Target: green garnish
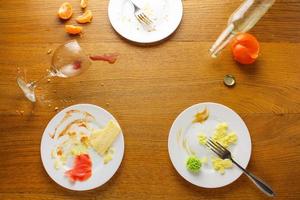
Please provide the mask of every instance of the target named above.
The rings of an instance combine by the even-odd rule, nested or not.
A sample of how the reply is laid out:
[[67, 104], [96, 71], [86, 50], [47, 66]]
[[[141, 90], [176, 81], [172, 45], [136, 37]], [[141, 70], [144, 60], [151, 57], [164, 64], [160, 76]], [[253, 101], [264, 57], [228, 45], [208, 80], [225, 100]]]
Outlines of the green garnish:
[[186, 167], [190, 172], [197, 173], [200, 171], [201, 167], [202, 163], [201, 165], [201, 160], [195, 156], [191, 156], [187, 159], [186, 163]]

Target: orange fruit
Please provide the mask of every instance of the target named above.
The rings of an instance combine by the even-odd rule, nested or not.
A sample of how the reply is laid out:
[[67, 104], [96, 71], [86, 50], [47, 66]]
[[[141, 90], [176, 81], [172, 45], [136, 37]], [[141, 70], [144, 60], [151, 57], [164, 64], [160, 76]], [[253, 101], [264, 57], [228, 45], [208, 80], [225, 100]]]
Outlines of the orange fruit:
[[232, 46], [232, 52], [234, 59], [238, 62], [242, 64], [252, 64], [257, 59], [259, 52], [259, 43], [256, 38], [252, 35], [248, 33], [240, 33], [233, 39]]
[[58, 14], [59, 18], [66, 20], [70, 18], [72, 16], [73, 12], [72, 5], [70, 3], [66, 2], [64, 3], [60, 6], [60, 7], [58, 11]]
[[86, 8], [88, 3], [88, 0], [81, 0], [80, 4], [81, 8]]
[[88, 10], [86, 11], [81, 15], [76, 18], [76, 21], [79, 23], [86, 23], [91, 22], [93, 16], [91, 10]]
[[65, 25], [65, 31], [70, 34], [73, 35], [75, 35], [81, 33], [83, 29], [81, 26], [69, 25]]

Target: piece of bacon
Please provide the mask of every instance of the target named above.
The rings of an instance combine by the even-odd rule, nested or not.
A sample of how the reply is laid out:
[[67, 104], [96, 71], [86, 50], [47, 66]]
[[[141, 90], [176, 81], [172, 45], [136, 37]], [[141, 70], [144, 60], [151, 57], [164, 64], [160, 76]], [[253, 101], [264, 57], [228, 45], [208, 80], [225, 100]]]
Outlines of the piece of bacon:
[[91, 55], [90, 58], [91, 60], [96, 61], [106, 61], [111, 64], [114, 64], [116, 62], [117, 58], [120, 55], [116, 53], [112, 53], [112, 54], [95, 55]]

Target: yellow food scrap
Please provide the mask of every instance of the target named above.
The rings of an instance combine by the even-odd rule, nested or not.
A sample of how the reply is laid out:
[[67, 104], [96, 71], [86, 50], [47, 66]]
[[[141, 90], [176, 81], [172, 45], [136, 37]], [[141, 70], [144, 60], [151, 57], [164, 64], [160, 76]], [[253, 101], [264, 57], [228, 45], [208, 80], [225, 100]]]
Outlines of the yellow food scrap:
[[200, 160], [202, 164], [206, 164], [208, 161], [207, 157], [204, 157], [201, 159]]
[[108, 153], [109, 154], [105, 154], [103, 158], [104, 165], [105, 164], [106, 164], [110, 161], [111, 161], [113, 157], [112, 158], [112, 154]]
[[199, 144], [205, 145], [207, 141], [207, 138], [205, 134], [203, 133], [199, 133], [198, 136], [198, 140]]
[[206, 107], [203, 111], [199, 112], [195, 115], [195, 120], [194, 118], [193, 123], [202, 123], [208, 119], [209, 115], [208, 109]]
[[54, 165], [55, 170], [57, 170], [61, 168], [61, 162], [59, 160], [55, 160]]
[[85, 154], [87, 151], [87, 146], [86, 146], [82, 144], [75, 144], [71, 150], [71, 154], [74, 156], [81, 155], [81, 154]]
[[113, 122], [114, 121], [109, 121], [107, 125], [102, 129], [94, 131], [92, 133], [90, 137], [90, 143], [93, 148], [101, 155], [104, 156], [107, 151], [112, 144], [115, 140], [121, 131], [121, 130], [117, 123]]
[[56, 158], [56, 153], [54, 149], [52, 149], [51, 152], [51, 157], [52, 159]]
[[212, 137], [213, 140], [218, 142], [226, 148], [232, 144], [235, 144], [237, 141], [237, 136], [234, 132], [228, 133], [228, 126], [227, 124], [223, 122], [218, 124], [214, 133]]
[[87, 147], [89, 146], [89, 137], [86, 135], [81, 135], [80, 140], [81, 143]]
[[224, 159], [224, 160], [220, 158], [217, 158], [213, 157], [212, 159], [211, 157], [212, 164], [214, 169], [221, 174], [224, 174], [225, 173], [225, 169], [227, 169], [232, 168], [233, 164], [231, 160], [227, 159]]

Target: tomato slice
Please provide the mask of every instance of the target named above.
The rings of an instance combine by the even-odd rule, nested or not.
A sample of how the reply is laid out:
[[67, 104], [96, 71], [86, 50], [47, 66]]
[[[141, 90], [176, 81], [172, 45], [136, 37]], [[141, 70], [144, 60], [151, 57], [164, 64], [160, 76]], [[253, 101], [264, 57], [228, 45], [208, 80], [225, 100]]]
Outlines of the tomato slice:
[[92, 163], [90, 158], [88, 154], [83, 154], [76, 156], [74, 162], [74, 168], [65, 172], [65, 174], [69, 179], [69, 180], [73, 182], [78, 181], [84, 181], [91, 177], [92, 173]]
[[232, 52], [234, 59], [238, 62], [242, 64], [249, 64], [253, 63], [257, 59], [259, 52], [259, 44], [256, 38], [252, 35], [248, 33], [240, 33], [242, 34], [238, 34], [233, 40], [232, 45]]

